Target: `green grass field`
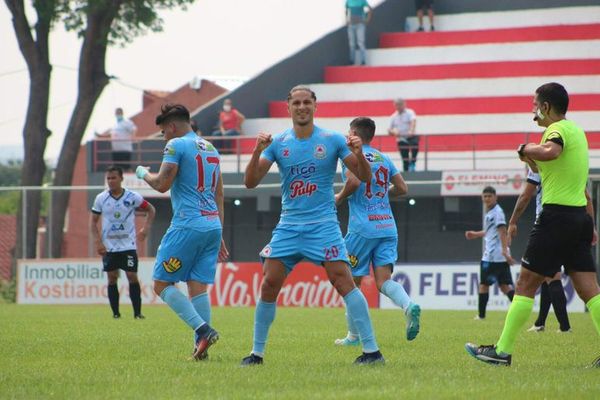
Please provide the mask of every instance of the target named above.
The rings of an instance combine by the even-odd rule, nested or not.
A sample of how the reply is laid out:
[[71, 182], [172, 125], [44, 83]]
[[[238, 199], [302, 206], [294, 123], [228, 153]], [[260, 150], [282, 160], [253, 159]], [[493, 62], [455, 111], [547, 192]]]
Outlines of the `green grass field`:
[[147, 307], [143, 310], [148, 319], [141, 321], [131, 319], [129, 306], [122, 306], [123, 319], [112, 320], [108, 306], [25, 306], [0, 304], [0, 399], [121, 399], [134, 398], [157, 399], [306, 398], [329, 399], [440, 398], [481, 399], [600, 399], [600, 370], [584, 368], [600, 353], [599, 339], [587, 314], [571, 314], [573, 334], [558, 334], [553, 314], [549, 316], [548, 330], [544, 333], [523, 333], [519, 340], [511, 368], [488, 366], [469, 357], [462, 347], [466, 341], [490, 343], [496, 339], [502, 326], [504, 312], [490, 312], [487, 321], [472, 321], [475, 312], [424, 311], [421, 334], [414, 342], [407, 342], [404, 337], [404, 318], [398, 310], [371, 310], [379, 343], [387, 362], [383, 367], [358, 367], [351, 364], [360, 349], [334, 347], [333, 340], [345, 333], [344, 310], [279, 308], [271, 332], [264, 366], [243, 369], [238, 363], [251, 349], [253, 308], [218, 308], [213, 310], [213, 325], [221, 332], [221, 339], [210, 351], [210, 359], [206, 362], [188, 361], [192, 346], [192, 333], [166, 306]]

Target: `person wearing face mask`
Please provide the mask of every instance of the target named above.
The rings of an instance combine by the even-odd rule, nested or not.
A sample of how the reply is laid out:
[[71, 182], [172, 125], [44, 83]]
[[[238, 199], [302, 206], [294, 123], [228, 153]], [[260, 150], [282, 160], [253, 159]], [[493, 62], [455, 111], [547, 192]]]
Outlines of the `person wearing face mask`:
[[137, 128], [135, 124], [130, 120], [124, 117], [123, 109], [118, 107], [115, 111], [116, 122], [109, 132], [102, 134], [96, 133], [96, 136], [101, 137], [110, 137], [111, 141], [112, 157], [113, 165], [120, 167], [125, 171], [131, 171], [131, 161], [133, 149], [132, 139], [135, 135]]
[[[241, 127], [245, 117], [243, 114], [233, 107], [231, 99], [228, 98], [224, 100], [222, 110], [219, 115], [219, 129], [213, 132], [212, 136], [221, 136], [226, 137], [239, 136], [243, 133]], [[235, 149], [237, 148], [237, 141], [229, 140], [218, 140], [222, 143], [215, 143], [215, 146], [218, 147], [222, 154], [228, 154], [235, 153]]]

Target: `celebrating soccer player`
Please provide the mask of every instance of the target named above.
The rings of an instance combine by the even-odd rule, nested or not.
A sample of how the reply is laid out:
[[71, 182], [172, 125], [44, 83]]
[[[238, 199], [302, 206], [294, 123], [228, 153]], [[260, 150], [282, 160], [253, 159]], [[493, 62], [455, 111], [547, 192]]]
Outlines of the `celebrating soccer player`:
[[[470, 355], [484, 362], [499, 365], [510, 365], [517, 335], [527, 321], [533, 307], [535, 293], [546, 277], [553, 277], [563, 266], [569, 275], [580, 298], [585, 302], [596, 329], [600, 335], [600, 294], [591, 247], [595, 234], [592, 209], [585, 192], [589, 169], [588, 145], [585, 133], [579, 126], [566, 118], [569, 100], [567, 92], [563, 86], [557, 83], [546, 83], [535, 91], [533, 113], [538, 125], [546, 128], [539, 144], [530, 143], [520, 145], [517, 151], [520, 159], [537, 168], [541, 176], [543, 190], [542, 201], [542, 210], [531, 232], [517, 283], [516, 293], [508, 312], [500, 339], [495, 345], [480, 346], [470, 343], [465, 346]], [[600, 356], [591, 365], [600, 368]]]
[[[195, 331], [195, 339], [193, 357], [199, 361], [208, 357], [207, 349], [219, 339], [218, 333], [210, 325], [211, 312], [207, 286], [214, 282], [217, 260], [227, 258], [227, 250], [222, 238], [223, 210], [223, 185], [220, 168], [220, 157], [213, 145], [195, 133], [191, 128], [189, 111], [182, 105], [168, 104], [162, 106], [160, 115], [156, 116], [156, 121], [167, 141], [159, 174], [150, 174], [146, 167], [138, 166], [136, 170], [137, 177], [144, 180], [153, 188], [162, 193], [170, 190], [173, 213], [171, 224], [163, 238], [159, 247], [153, 273], [155, 293], [187, 324]], [[191, 301], [173, 284], [180, 281], [186, 282]]]
[[[371, 118], [361, 117], [353, 120], [350, 124], [350, 136], [359, 136], [363, 143], [363, 152], [371, 167], [372, 179], [365, 183], [360, 181], [343, 165], [344, 188], [335, 196], [338, 206], [344, 198], [348, 198], [350, 212], [348, 230], [345, 240], [355, 283], [359, 287], [364, 276], [368, 276], [371, 264], [373, 267], [375, 280], [378, 290], [392, 300], [395, 304], [403, 309], [406, 316], [406, 337], [409, 341], [415, 339], [420, 330], [420, 306], [413, 303], [401, 284], [391, 279], [392, 270], [397, 258], [398, 234], [388, 195], [404, 195], [409, 190], [402, 176], [389, 158], [370, 145], [376, 130], [375, 122]], [[350, 346], [359, 345], [359, 335], [353, 320], [346, 312], [348, 331], [346, 338], [335, 340], [335, 345]]]
[[[137, 273], [138, 267], [138, 260], [136, 242], [135, 211], [139, 209], [147, 214], [144, 226], [139, 231], [139, 239], [144, 241], [155, 215], [155, 208], [137, 193], [123, 188], [123, 168], [116, 166], [110, 166], [106, 172], [106, 181], [109, 188], [97, 196], [92, 207], [92, 218], [91, 231], [95, 241], [97, 253], [103, 257], [103, 268], [107, 273], [109, 302], [115, 319], [120, 318], [118, 281], [120, 268], [125, 271], [129, 282], [129, 292], [134, 312], [134, 319], [144, 319], [141, 310], [141, 291]], [[99, 231], [98, 222], [102, 216], [101, 232]]]
[[306, 86], [296, 86], [288, 93], [288, 110], [292, 119], [293, 127], [274, 137], [266, 133], [259, 133], [254, 151], [247, 166], [244, 179], [246, 187], [255, 188], [267, 173], [273, 163], [277, 163], [281, 179], [282, 199], [281, 219], [273, 232], [271, 242], [259, 252], [263, 261], [264, 277], [255, 311], [254, 340], [251, 354], [242, 360], [242, 365], [262, 364], [269, 329], [274, 319], [277, 296], [288, 273], [304, 258], [323, 265], [332, 284], [345, 301], [347, 310], [355, 325], [363, 346], [363, 354], [356, 359], [355, 364], [384, 363], [383, 359], [376, 342], [365, 297], [355, 285], [350, 274], [348, 256], [337, 218], [334, 195], [333, 184], [338, 159], [342, 160], [348, 169], [364, 183], [371, 180], [371, 168], [362, 151], [362, 142], [358, 136], [352, 136], [346, 139], [341, 134], [323, 129], [314, 125], [314, 114], [316, 107], [316, 94]]

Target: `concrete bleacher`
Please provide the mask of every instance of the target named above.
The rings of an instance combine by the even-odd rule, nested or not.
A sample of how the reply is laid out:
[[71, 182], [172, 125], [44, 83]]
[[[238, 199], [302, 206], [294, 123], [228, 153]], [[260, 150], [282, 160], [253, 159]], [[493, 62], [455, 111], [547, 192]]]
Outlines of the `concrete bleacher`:
[[[416, 169], [424, 170], [520, 168], [522, 164], [514, 158], [514, 147], [525, 140], [538, 140], [541, 130], [533, 123], [531, 111], [534, 90], [542, 83], [556, 81], [564, 84], [571, 96], [569, 116], [587, 131], [591, 149], [591, 167], [600, 168], [600, 6], [585, 6], [527, 10], [440, 15], [436, 17], [436, 32], [385, 33], [380, 36], [379, 48], [367, 50], [367, 66], [331, 66], [324, 69], [325, 83], [306, 82], [316, 93], [319, 100], [315, 123], [329, 129], [346, 132], [351, 117], [362, 115], [374, 118], [378, 127], [377, 145], [399, 162], [399, 156], [392, 138], [386, 135], [390, 114], [394, 111], [392, 100], [402, 96], [418, 115], [417, 130], [422, 137], [420, 148], [429, 154], [420, 158]], [[243, 127], [247, 138], [242, 138], [240, 149], [247, 154], [251, 149], [258, 131], [277, 133], [291, 126], [285, 102], [272, 102], [269, 106], [269, 118], [248, 118]], [[414, 31], [416, 23], [414, 18], [408, 18], [408, 26]]]

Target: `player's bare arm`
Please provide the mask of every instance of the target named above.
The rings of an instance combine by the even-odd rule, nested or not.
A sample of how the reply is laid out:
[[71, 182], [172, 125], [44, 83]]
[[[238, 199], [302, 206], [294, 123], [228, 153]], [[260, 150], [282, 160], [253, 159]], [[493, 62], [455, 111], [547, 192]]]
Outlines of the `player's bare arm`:
[[517, 223], [527, 206], [531, 200], [535, 195], [537, 190], [537, 186], [529, 182], [528, 181], [522, 193], [519, 196], [516, 203], [508, 225], [508, 244], [510, 245], [511, 241], [517, 234]]
[[161, 193], [165, 193], [170, 189], [178, 171], [178, 165], [174, 163], [163, 162], [158, 173], [156, 174], [148, 173], [143, 176], [144, 181], [145, 181], [154, 189]]
[[94, 241], [97, 253], [102, 256], [106, 254], [106, 249], [103, 243], [101, 238], [101, 234], [99, 224], [100, 218], [100, 214], [92, 213], [91, 218], [91, 231]]
[[347, 146], [352, 152], [352, 154], [346, 157], [343, 161], [347, 168], [359, 179], [363, 182], [368, 182], [371, 178], [371, 168], [362, 151], [362, 142], [359, 136], [349, 136], [347, 139]]
[[388, 191], [389, 196], [396, 197], [408, 194], [408, 187], [401, 174], [399, 173], [391, 177], [391, 184]]
[[[224, 192], [222, 175], [219, 170], [219, 175], [215, 193], [215, 201], [218, 209], [220, 221], [222, 226], [224, 226]], [[223, 238], [222, 238], [219, 252], [218, 259], [221, 262], [226, 260], [229, 256], [228, 250], [226, 246]]]
[[530, 143], [524, 146], [522, 150], [522, 156], [529, 158], [534, 161], [550, 161], [555, 159], [559, 157], [563, 150], [563, 147], [559, 144], [552, 141], [548, 141], [542, 144], [538, 144]]
[[152, 204], [146, 201], [146, 207], [141, 211], [144, 211], [146, 215], [146, 218], [143, 226], [138, 233], [139, 240], [144, 241], [146, 238], [156, 214], [156, 210]]
[[272, 143], [272, 136], [266, 133], [260, 132], [257, 137], [257, 141], [250, 160], [246, 168], [244, 178], [244, 183], [247, 188], [255, 188], [268, 172], [272, 164], [272, 161], [260, 157], [262, 152]]
[[352, 195], [359, 187], [361, 182], [353, 173], [348, 170], [345, 171], [346, 180], [342, 189], [342, 190], [335, 195], [335, 202], [337, 206], [345, 199]]
[[502, 226], [498, 227], [498, 234], [500, 238], [502, 246], [502, 253], [506, 260], [509, 265], [512, 265], [516, 263], [514, 259], [512, 258], [510, 254], [508, 241], [507, 228], [506, 226]]
[[481, 230], [482, 231], [466, 231], [465, 234], [466, 239], [469, 240], [480, 238], [483, 238], [485, 235], [485, 231]]

